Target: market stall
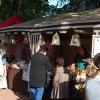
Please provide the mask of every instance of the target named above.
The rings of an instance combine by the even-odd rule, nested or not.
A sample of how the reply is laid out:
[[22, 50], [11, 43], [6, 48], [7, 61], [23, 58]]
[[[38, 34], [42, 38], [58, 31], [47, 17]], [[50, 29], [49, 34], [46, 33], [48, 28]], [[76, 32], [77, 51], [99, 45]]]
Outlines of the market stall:
[[[45, 45], [47, 45], [49, 49], [48, 53], [47, 53], [53, 66], [55, 66], [55, 60], [58, 56], [62, 56], [65, 60], [65, 65], [68, 66], [73, 63], [75, 57], [77, 53], [80, 46], [84, 45], [88, 52], [91, 54], [92, 42], [92, 35], [97, 33], [100, 30], [100, 14], [99, 16], [100, 9], [97, 9], [93, 10], [84, 12], [72, 13], [67, 13], [56, 16], [40, 19], [33, 20], [23, 23], [7, 27], [3, 28], [0, 29], [0, 33], [3, 33], [0, 36], [5, 35], [10, 37], [12, 39], [9, 39], [10, 45], [8, 46], [8, 42], [7, 43], [7, 48], [11, 48], [6, 52], [9, 53], [14, 53], [16, 57], [17, 61], [21, 61], [20, 63], [27, 58], [29, 61], [30, 59], [30, 57], [26, 55], [28, 55], [36, 53], [39, 49], [39, 47], [40, 45], [45, 43]], [[71, 43], [72, 38], [74, 34], [77, 34], [79, 38], [80, 38], [80, 45], [70, 45]], [[4, 38], [4, 40], [9, 41], [5, 37]], [[19, 40], [20, 38], [20, 42], [18, 42]], [[26, 68], [21, 68], [24, 69], [25, 69]], [[16, 40], [17, 37], [17, 42]], [[94, 33], [95, 31], [96, 33]], [[24, 35], [24, 39], [23, 37]], [[53, 38], [54, 36], [54, 40]], [[24, 71], [26, 70], [22, 70]]]
[[29, 74], [28, 76], [29, 72], [29, 63], [31, 55], [30, 48], [28, 40], [25, 39], [27, 38], [26, 34], [22, 34], [16, 33], [18, 34], [11, 34], [13, 35], [9, 34], [2, 34], [1, 43], [3, 45], [6, 55], [6, 56], [8, 59], [7, 58], [7, 63], [9, 63], [9, 62], [12, 58], [10, 57], [14, 56], [15, 58], [15, 62], [19, 68], [12, 68], [11, 65], [7, 67], [7, 76], [8, 88], [16, 92], [20, 92], [20, 93], [28, 95], [28, 84], [29, 76], [28, 78]]
[[[20, 69], [12, 68], [10, 67], [12, 66], [8, 66], [7, 69], [7, 80], [8, 88], [16, 92], [20, 92], [27, 95], [28, 93], [28, 81], [27, 83], [28, 78], [24, 77], [25, 76], [25, 73], [24, 76], [23, 75], [23, 69], [25, 69], [25, 71], [29, 71], [27, 70], [28, 66], [27, 68], [28, 64], [24, 62], [27, 62], [30, 58], [30, 54], [29, 45], [28, 43], [26, 34], [14, 33], [16, 34], [11, 34], [9, 33], [11, 32], [7, 33], [0, 34], [0, 42], [1, 48], [0, 46], [0, 51], [3, 50], [4, 50], [5, 54], [6, 52], [6, 57], [9, 58], [13, 55], [15, 56], [17, 65], [19, 65], [17, 66], [21, 68]], [[0, 28], [2, 28], [16, 24], [22, 23], [23, 21], [24, 20], [20, 17], [16, 15], [14, 15], [4, 21], [0, 23]], [[28, 77], [27, 74], [26, 76]], [[21, 78], [23, 77], [23, 79]]]

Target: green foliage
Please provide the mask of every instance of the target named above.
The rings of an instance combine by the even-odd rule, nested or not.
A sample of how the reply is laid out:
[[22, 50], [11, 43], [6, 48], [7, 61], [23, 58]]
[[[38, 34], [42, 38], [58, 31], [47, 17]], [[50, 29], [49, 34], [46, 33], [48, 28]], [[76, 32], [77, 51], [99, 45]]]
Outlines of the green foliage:
[[14, 14], [19, 15], [25, 19], [23, 20], [28, 20], [39, 17], [43, 16], [44, 12], [46, 9], [48, 5], [47, 2], [47, 0], [0, 0], [1, 1], [0, 10], [1, 12], [0, 17], [0, 21], [1, 21], [8, 18]]
[[70, 0], [70, 9], [73, 11], [80, 11], [85, 10], [94, 9], [100, 7], [100, 0]]
[[[36, 18], [44, 17], [48, 16], [55, 15], [62, 13], [68, 12], [75, 11], [83, 10], [84, 7], [84, 10], [91, 9], [98, 7], [100, 7], [100, 0], [57, 0], [57, 5], [55, 6], [51, 6], [48, 4], [48, 0], [0, 0], [0, 12], [1, 10], [0, 18], [0, 22], [8, 18], [14, 14], [21, 16], [25, 21], [30, 20]], [[62, 6], [66, 2], [69, 1], [69, 4], [64, 6], [65, 7], [59, 8], [56, 7], [58, 6]]]

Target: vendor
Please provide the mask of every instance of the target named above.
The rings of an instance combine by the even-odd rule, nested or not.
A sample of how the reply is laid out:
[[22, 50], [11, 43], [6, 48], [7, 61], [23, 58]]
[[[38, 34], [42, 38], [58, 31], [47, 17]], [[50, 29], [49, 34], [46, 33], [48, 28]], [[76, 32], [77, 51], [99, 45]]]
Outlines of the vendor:
[[18, 67], [15, 57], [15, 55], [11, 55], [7, 56], [7, 64], [8, 62], [7, 66], [11, 68], [18, 69], [19, 69], [19, 65]]
[[83, 46], [82, 45], [79, 49], [79, 51], [75, 58], [75, 66], [77, 75], [76, 80], [79, 81], [84, 81], [86, 78], [86, 72], [85, 71], [87, 64], [85, 61], [87, 58], [90, 58], [90, 56], [85, 47]]
[[86, 63], [83, 61], [86, 59], [90, 57], [90, 56], [85, 47], [83, 46], [82, 45], [79, 49], [79, 51], [76, 56], [75, 59], [75, 67], [81, 70], [84, 70], [86, 67]]

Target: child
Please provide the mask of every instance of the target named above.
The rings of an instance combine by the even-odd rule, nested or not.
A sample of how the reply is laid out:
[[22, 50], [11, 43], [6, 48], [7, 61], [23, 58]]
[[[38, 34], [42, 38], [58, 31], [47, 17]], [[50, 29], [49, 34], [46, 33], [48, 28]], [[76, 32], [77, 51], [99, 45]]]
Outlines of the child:
[[69, 80], [69, 74], [67, 73], [65, 73], [63, 65], [64, 65], [64, 59], [62, 57], [58, 57], [56, 61], [57, 65], [56, 71], [54, 76], [53, 83], [53, 88], [51, 94], [51, 99], [67, 99], [69, 96], [69, 84], [68, 86]]

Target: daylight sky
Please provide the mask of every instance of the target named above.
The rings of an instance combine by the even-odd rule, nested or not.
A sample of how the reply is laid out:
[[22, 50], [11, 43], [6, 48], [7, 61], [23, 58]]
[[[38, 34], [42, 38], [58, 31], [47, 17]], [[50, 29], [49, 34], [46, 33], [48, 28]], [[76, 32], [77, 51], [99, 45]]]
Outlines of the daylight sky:
[[[56, 7], [57, 3], [57, 0], [49, 0], [49, 4], [51, 5], [55, 5]], [[68, 3], [68, 0], [66, 0], [66, 1], [62, 6], [58, 6], [58, 8], [61, 8], [63, 5]]]

